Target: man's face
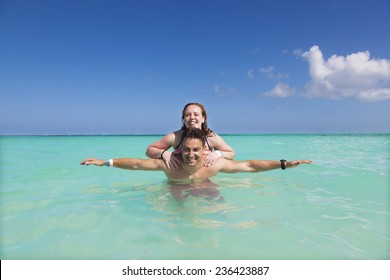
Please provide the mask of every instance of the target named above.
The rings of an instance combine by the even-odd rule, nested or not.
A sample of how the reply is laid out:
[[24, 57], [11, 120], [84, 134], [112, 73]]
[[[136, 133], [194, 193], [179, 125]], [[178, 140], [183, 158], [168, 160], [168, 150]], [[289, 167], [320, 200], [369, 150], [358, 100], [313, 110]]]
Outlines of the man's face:
[[182, 154], [184, 165], [189, 166], [196, 166], [203, 163], [203, 158], [204, 146], [201, 140], [199, 139], [195, 139], [185, 138], [182, 143]]

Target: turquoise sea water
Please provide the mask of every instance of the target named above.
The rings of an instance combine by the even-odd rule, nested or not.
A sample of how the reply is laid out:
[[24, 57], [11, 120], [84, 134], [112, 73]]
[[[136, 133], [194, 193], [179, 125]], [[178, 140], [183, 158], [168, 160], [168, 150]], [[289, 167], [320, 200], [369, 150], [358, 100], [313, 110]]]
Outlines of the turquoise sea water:
[[173, 198], [163, 172], [129, 171], [112, 168], [78, 165], [86, 157], [110, 158], [121, 157], [143, 157], [147, 145], [160, 136], [4, 136], [0, 138], [0, 210], [1, 220], [0, 259], [234, 259], [390, 259], [390, 134], [376, 135], [227, 135], [223, 137], [236, 151], [236, 159], [313, 159], [314, 164], [287, 170], [276, 170], [263, 173], [219, 174], [212, 179], [223, 199], [218, 201], [192, 195], [181, 204]]

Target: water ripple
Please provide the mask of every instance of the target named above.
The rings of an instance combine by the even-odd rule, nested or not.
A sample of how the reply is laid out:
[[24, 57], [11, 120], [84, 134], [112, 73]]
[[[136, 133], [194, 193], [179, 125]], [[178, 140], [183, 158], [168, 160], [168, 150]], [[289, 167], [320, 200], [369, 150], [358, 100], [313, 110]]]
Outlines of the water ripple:
[[[317, 231], [316, 230], [299, 226], [295, 227], [305, 233], [309, 234], [313, 236], [313, 238], [308, 237], [303, 237], [299, 242], [304, 245], [325, 252], [334, 253], [338, 253], [342, 254], [351, 258], [360, 259], [370, 259], [365, 253], [365, 251], [359, 248], [345, 239], [333, 233], [325, 233]], [[314, 238], [321, 239], [318, 241], [313, 241]]]

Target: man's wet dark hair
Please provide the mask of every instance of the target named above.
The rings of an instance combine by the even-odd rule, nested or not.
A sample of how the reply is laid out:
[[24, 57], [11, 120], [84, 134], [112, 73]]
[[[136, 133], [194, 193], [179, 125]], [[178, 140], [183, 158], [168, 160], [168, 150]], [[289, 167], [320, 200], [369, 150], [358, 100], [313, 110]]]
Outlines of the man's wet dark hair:
[[184, 130], [183, 135], [183, 139], [187, 138], [194, 139], [199, 139], [201, 140], [203, 145], [207, 144], [206, 143], [206, 136], [203, 130], [198, 128], [188, 128]]

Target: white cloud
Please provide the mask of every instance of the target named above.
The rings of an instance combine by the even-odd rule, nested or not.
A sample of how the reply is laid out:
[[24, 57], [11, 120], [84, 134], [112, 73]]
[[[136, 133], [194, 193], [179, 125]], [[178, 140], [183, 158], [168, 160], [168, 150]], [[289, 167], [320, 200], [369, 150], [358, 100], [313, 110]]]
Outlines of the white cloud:
[[275, 72], [275, 68], [272, 66], [268, 66], [270, 67], [262, 67], [258, 70], [253, 69], [249, 69], [247, 72], [247, 75], [249, 79], [254, 79], [260, 74], [264, 75], [266, 78], [271, 79], [284, 79], [289, 77], [289, 75], [287, 74], [282, 73], [278, 72]]
[[296, 49], [292, 52], [294, 56], [301, 57], [303, 52], [301, 49]]
[[260, 72], [264, 74], [265, 76], [266, 77], [272, 79], [272, 78], [279, 79], [287, 78], [288, 76], [287, 74], [277, 73], [274, 72], [275, 68], [271, 66], [270, 66], [266, 68], [262, 67], [260, 68]]
[[296, 91], [287, 84], [283, 83], [278, 83], [272, 90], [267, 92], [264, 94], [265, 96], [274, 97], [278, 97], [283, 98], [288, 97], [292, 95], [294, 95], [295, 92]]
[[390, 99], [390, 88], [382, 88], [380, 89], [374, 89], [360, 92], [358, 95], [358, 99], [362, 101], [368, 101], [366, 102], [373, 101], [377, 101], [381, 100]]
[[253, 79], [254, 79], [255, 75], [254, 77], [255, 71], [254, 69], [249, 69], [251, 70], [248, 70], [247, 74], [248, 78]]
[[281, 79], [288, 78], [288, 74], [284, 74], [279, 72], [275, 72], [275, 67], [271, 66], [270, 66], [266, 68], [265, 67], [261, 67], [259, 71], [260, 71], [260, 73], [264, 74], [265, 77], [271, 79]]
[[273, 75], [274, 67], [271, 66], [267, 68], [262, 67], [260, 68], [260, 72], [264, 74], [267, 78], [272, 78], [274, 74]]
[[236, 89], [232, 87], [228, 86], [226, 89], [220, 88], [222, 87], [218, 84], [213, 87], [213, 92], [219, 96], [224, 97], [232, 95], [236, 93]]
[[307, 97], [322, 97], [336, 99], [351, 97], [355, 97], [362, 101], [376, 101], [390, 99], [390, 60], [382, 59], [371, 59], [368, 51], [355, 53], [345, 56], [332, 55], [328, 60], [324, 60], [323, 55], [318, 46], [312, 46], [309, 51], [303, 53], [302, 57], [308, 61], [311, 80], [306, 85], [303, 95]]

